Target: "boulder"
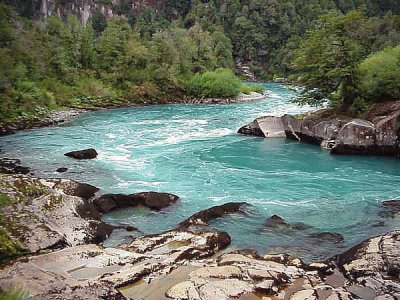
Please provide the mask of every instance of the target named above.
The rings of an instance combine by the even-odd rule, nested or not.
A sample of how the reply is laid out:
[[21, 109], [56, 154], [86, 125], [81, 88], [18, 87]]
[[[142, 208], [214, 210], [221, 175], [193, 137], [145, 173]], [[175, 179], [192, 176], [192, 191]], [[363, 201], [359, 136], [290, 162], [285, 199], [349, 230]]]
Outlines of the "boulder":
[[91, 148], [89, 149], [87, 149], [75, 151], [69, 152], [64, 154], [65, 156], [70, 157], [77, 159], [93, 159], [97, 157], [98, 155], [98, 154], [95, 149]]
[[67, 172], [68, 170], [69, 169], [65, 167], [61, 167], [57, 169], [56, 172], [61, 173]]
[[171, 194], [167, 193], [149, 192], [144, 192], [136, 194], [136, 196], [143, 198], [144, 204], [145, 206], [155, 210], [160, 210], [167, 207], [176, 202], [179, 198], [178, 196]]
[[248, 204], [244, 202], [231, 202], [222, 205], [216, 206], [206, 209], [194, 214], [190, 217], [179, 224], [177, 228], [187, 228], [193, 225], [208, 225], [208, 222], [211, 220], [222, 217], [225, 215], [235, 213], [243, 213], [243, 210]]
[[79, 197], [87, 200], [95, 196], [95, 195], [99, 190], [98, 188], [92, 185], [86, 183], [82, 183], [75, 181], [71, 180], [67, 180], [61, 179], [63, 180], [49, 180], [55, 183], [54, 188], [60, 190], [64, 193], [68, 195]]
[[112, 227], [100, 221], [101, 215], [88, 199], [94, 194], [92, 188], [97, 189], [89, 185], [91, 191], [87, 192], [84, 188], [80, 190], [80, 184], [70, 180], [46, 180], [18, 175], [2, 175], [0, 182], [0, 193], [8, 194], [9, 205], [1, 208], [6, 231], [11, 240], [19, 243], [28, 253], [35, 253], [41, 250], [59, 248], [84, 244], [89, 242], [98, 243], [103, 241], [112, 233]]
[[93, 199], [93, 203], [97, 206], [102, 213], [106, 213], [114, 209], [128, 207], [135, 207], [140, 205], [145, 206], [151, 209], [156, 210], [160, 210], [169, 206], [176, 202], [179, 198], [178, 196], [171, 194], [167, 193], [149, 192], [143, 192], [135, 194], [105, 194]]
[[25, 167], [21, 166], [21, 161], [18, 159], [1, 158], [0, 161], [0, 173], [9, 174], [28, 174], [31, 170], [27, 167]]

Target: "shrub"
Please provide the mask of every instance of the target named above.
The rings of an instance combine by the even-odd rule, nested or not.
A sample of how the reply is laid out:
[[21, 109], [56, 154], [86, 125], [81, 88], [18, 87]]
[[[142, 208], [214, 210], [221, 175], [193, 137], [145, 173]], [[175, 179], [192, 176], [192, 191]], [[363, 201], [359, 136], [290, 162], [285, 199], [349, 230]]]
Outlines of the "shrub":
[[260, 85], [256, 84], [252, 84], [242, 83], [241, 88], [241, 92], [244, 94], [251, 94], [253, 92], [259, 93], [263, 93], [264, 92], [264, 88]]
[[359, 66], [357, 79], [358, 87], [362, 96], [373, 101], [399, 99], [400, 97], [400, 44], [396, 48], [388, 48], [372, 55], [363, 61]]
[[194, 96], [201, 97], [219, 97], [224, 98], [235, 97], [239, 95], [241, 91], [242, 83], [239, 78], [235, 76], [233, 72], [228, 69], [220, 68], [216, 70], [194, 75], [189, 81], [187, 87], [188, 91]]

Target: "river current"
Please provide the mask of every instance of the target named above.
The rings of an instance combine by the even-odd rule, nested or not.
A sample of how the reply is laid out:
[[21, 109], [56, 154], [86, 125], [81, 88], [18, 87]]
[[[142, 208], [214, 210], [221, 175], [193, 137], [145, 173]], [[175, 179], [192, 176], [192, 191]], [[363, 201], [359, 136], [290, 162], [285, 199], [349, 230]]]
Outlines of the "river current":
[[[212, 206], [235, 201], [251, 203], [245, 214], [234, 214], [210, 223], [215, 228], [226, 231], [232, 236], [232, 247], [257, 249], [261, 255], [268, 252], [288, 252], [308, 260], [325, 258], [340, 252], [369, 236], [400, 227], [400, 218], [380, 215], [379, 202], [400, 197], [400, 160], [392, 158], [345, 156], [333, 156], [326, 150], [319, 147], [281, 139], [267, 139], [238, 135], [237, 129], [259, 116], [303, 113], [312, 109], [295, 105], [289, 101], [296, 94], [282, 85], [266, 84], [270, 97], [260, 101], [223, 105], [167, 105], [127, 108], [92, 112], [74, 118], [66, 124], [53, 127], [23, 131], [0, 138], [1, 156], [21, 159], [23, 165], [31, 167], [37, 176], [69, 178], [92, 184], [102, 189], [102, 193], [132, 193], [144, 191], [170, 192], [181, 197], [178, 203], [158, 213], [141, 207], [114, 211], [104, 216], [105, 221], [114, 224], [128, 224], [137, 227], [143, 234], [154, 233], [170, 229], [194, 213]], [[96, 160], [80, 161], [62, 156], [65, 152], [92, 147], [100, 153]], [[282, 226], [275, 228], [262, 226], [266, 218], [276, 213], [290, 223], [303, 223], [302, 230]], [[343, 235], [344, 242], [320, 240], [309, 236], [319, 232], [335, 232]], [[117, 231], [107, 243], [111, 245], [124, 237]], [[68, 167], [69, 171], [60, 175], [54, 171], [60, 167]]]

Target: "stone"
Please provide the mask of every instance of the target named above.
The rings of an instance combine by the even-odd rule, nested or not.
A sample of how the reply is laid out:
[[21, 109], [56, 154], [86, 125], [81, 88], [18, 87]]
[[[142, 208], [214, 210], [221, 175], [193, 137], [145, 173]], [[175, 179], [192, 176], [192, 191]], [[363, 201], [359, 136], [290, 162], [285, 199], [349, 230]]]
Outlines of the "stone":
[[182, 299], [199, 300], [201, 299], [199, 294], [195, 286], [192, 282], [188, 281], [184, 281], [177, 284], [167, 291], [166, 295], [168, 298], [177, 299]]
[[373, 123], [364, 120], [358, 119], [354, 119], [343, 126], [339, 132], [336, 141], [335, 146], [331, 149], [331, 154], [348, 154], [372, 154], [376, 152], [375, 137], [375, 127]]
[[229, 202], [231, 203], [226, 203], [222, 205], [216, 206], [206, 209], [194, 214], [190, 217], [179, 224], [177, 228], [187, 228], [193, 225], [208, 225], [208, 222], [211, 220], [222, 217], [225, 215], [235, 213], [243, 213], [243, 210], [248, 204], [244, 202]]
[[228, 278], [240, 278], [242, 275], [242, 271], [239, 267], [233, 266], [216, 266], [214, 267], [207, 267], [201, 268], [190, 273], [189, 276], [191, 278], [197, 278], [195, 277], [201, 278], [205, 277], [206, 278], [221, 278], [219, 279]]
[[259, 292], [267, 294], [273, 294], [278, 290], [274, 286], [275, 281], [270, 279], [268, 280], [264, 280], [261, 282], [255, 285], [255, 289], [258, 293]]
[[100, 196], [93, 199], [93, 203], [97, 206], [102, 213], [106, 213], [112, 210], [119, 208], [131, 207], [135, 207], [140, 205], [148, 207], [154, 210], [160, 210], [169, 206], [176, 202], [179, 198], [178, 196], [171, 194], [167, 193], [149, 192], [143, 192], [136, 194], [105, 194]]
[[74, 151], [69, 152], [64, 154], [65, 156], [70, 157], [77, 159], [93, 159], [97, 157], [98, 155], [97, 151], [95, 149], [91, 148], [87, 149]]
[[21, 162], [19, 159], [1, 158], [0, 161], [0, 173], [9, 174], [27, 174], [30, 172], [30, 168], [21, 166]]
[[60, 173], [64, 173], [68, 171], [68, 168], [64, 167], [61, 167], [57, 169], [56, 172]]
[[375, 291], [373, 289], [366, 287], [354, 285], [351, 286], [346, 288], [346, 290], [356, 297], [366, 300], [374, 300], [376, 296], [377, 296]]
[[178, 196], [171, 194], [167, 193], [149, 192], [142, 192], [135, 195], [141, 197], [144, 199], [144, 205], [147, 207], [152, 208], [150, 209], [160, 210], [167, 207], [176, 202], [179, 198]]
[[286, 222], [283, 218], [277, 215], [274, 215], [268, 218], [267, 218], [263, 224], [263, 227], [266, 228], [284, 229], [287, 230], [305, 230], [309, 228], [309, 226], [303, 223], [292, 223], [290, 224]]
[[400, 200], [386, 200], [388, 201], [383, 201], [380, 205], [380, 215], [385, 216], [392, 216], [395, 214], [400, 212]]
[[92, 206], [88, 200], [79, 196], [91, 196], [86, 193], [81, 193], [79, 188], [80, 184], [74, 181], [68, 180], [47, 180], [19, 175], [2, 175], [0, 182], [0, 192], [8, 194], [11, 202], [19, 205], [10, 205], [11, 212], [4, 214], [4, 218], [8, 219], [13, 217], [13, 215], [18, 215], [18, 222], [13, 221], [10, 235], [12, 239], [19, 242], [27, 252], [34, 253], [42, 250], [62, 248], [66, 246], [70, 246], [81, 245], [87, 243], [99, 243], [103, 241], [111, 234], [112, 230], [111, 226], [101, 222], [99, 213], [94, 206]]
[[95, 195], [99, 190], [98, 188], [92, 185], [85, 183], [81, 183], [76, 181], [70, 180], [65, 180], [61, 179], [63, 180], [53, 180], [55, 183], [54, 188], [60, 190], [64, 193], [68, 195], [79, 197], [84, 199], [87, 200], [95, 196]]
[[317, 233], [312, 233], [307, 236], [306, 238], [312, 242], [316, 244], [318, 244], [322, 242], [328, 242], [335, 243], [335, 244], [343, 242], [344, 238], [343, 237], [340, 233], [324, 232], [315, 232]]
[[289, 300], [316, 300], [316, 298], [314, 290], [310, 289], [308, 290], [302, 290], [297, 292], [290, 296]]
[[228, 279], [224, 280], [213, 281], [209, 282], [200, 287], [200, 294], [203, 299], [218, 300], [229, 299], [233, 297], [238, 297], [243, 294], [252, 292], [253, 288], [250, 284], [240, 280], [236, 279]]

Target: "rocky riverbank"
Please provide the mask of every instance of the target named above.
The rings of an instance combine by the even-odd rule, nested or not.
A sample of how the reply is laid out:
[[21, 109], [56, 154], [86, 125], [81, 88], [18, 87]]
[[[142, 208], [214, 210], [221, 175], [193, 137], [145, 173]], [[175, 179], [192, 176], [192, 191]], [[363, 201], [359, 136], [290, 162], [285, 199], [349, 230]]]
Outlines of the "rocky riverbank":
[[343, 155], [373, 155], [396, 156], [400, 156], [400, 101], [378, 103], [373, 107], [365, 119], [353, 119], [334, 116], [329, 110], [321, 110], [310, 114], [306, 116], [297, 117], [289, 115], [285, 115], [281, 117], [269, 116], [262, 117], [257, 119], [251, 123], [240, 128], [238, 132], [242, 134], [264, 137], [284, 137], [294, 140], [318, 145], [330, 149], [332, 154]]
[[[101, 215], [111, 210], [131, 206], [143, 205], [157, 211], [172, 205], [179, 205], [179, 197], [166, 193], [145, 192], [136, 194], [99, 194], [97, 187], [69, 180], [36, 178], [24, 175], [2, 174], [0, 180], [2, 242], [1, 250], [0, 288], [4, 291], [14, 288], [23, 290], [39, 299], [272, 299], [398, 299], [400, 295], [400, 231], [391, 232], [368, 240], [339, 255], [321, 262], [304, 263], [301, 259], [285, 254], [269, 254], [261, 257], [253, 250], [223, 250], [232, 242], [228, 233], [214, 230], [208, 221], [238, 213], [246, 215], [247, 203], [228, 203], [201, 211], [184, 220], [172, 230], [156, 234], [137, 237], [116, 247], [106, 248], [101, 244], [116, 228], [102, 222]], [[278, 216], [272, 216], [266, 220], [264, 226], [275, 229], [308, 230], [307, 225], [298, 223], [290, 224]], [[399, 211], [399, 201], [393, 200], [382, 203], [382, 213], [396, 215]], [[332, 233], [313, 234], [309, 239], [331, 239], [335, 243], [344, 239], [340, 235]], [[136, 231], [132, 225], [117, 230]]]
[[120, 108], [133, 106], [146, 105], [169, 104], [230, 104], [242, 102], [258, 101], [266, 98], [269, 95], [252, 92], [249, 95], [243, 94], [235, 98], [186, 98], [180, 101], [173, 101], [165, 103], [147, 103], [137, 104], [127, 103], [119, 105], [109, 105], [84, 108], [73, 108], [52, 112], [48, 115], [42, 118], [26, 119], [22, 119], [18, 121], [10, 122], [0, 122], [0, 136], [9, 135], [21, 130], [45, 127], [58, 125], [67, 122], [70, 118], [90, 111], [106, 109]]

